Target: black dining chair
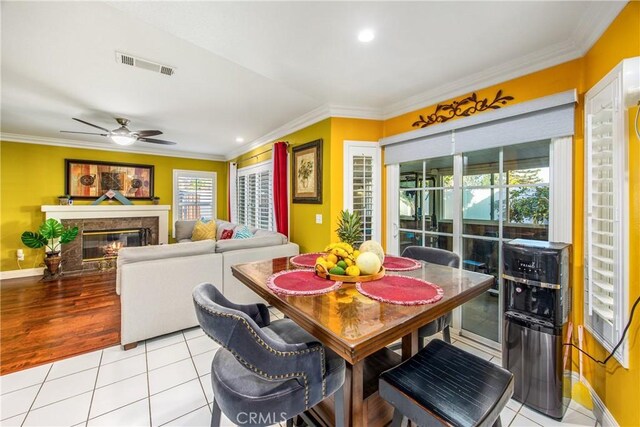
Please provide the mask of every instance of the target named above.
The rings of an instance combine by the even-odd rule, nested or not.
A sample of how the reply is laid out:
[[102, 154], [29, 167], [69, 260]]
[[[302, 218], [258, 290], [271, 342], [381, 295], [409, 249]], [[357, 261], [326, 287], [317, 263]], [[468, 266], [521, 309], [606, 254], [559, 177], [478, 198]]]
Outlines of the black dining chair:
[[383, 373], [379, 379], [379, 392], [381, 397], [392, 405], [395, 409], [391, 427], [400, 427], [407, 418], [420, 427], [445, 426], [468, 427], [501, 427], [500, 414], [513, 394], [514, 382], [514, 375], [501, 367], [436, 338], [415, 355], [401, 364]]
[[[268, 308], [263, 304], [237, 305], [227, 300], [215, 286], [205, 283], [197, 286], [192, 292], [197, 318], [204, 332], [212, 339], [222, 346], [216, 353], [212, 362], [211, 377], [214, 399], [211, 426], [216, 427], [220, 425], [221, 412], [237, 425], [264, 426], [286, 421], [291, 427], [294, 416], [300, 415], [337, 391], [336, 398], [338, 407], [343, 407], [341, 390], [345, 377], [345, 361], [332, 351], [326, 348], [311, 335], [289, 319], [280, 319], [271, 323]], [[336, 410], [336, 425], [343, 425], [343, 414]]]
[[[460, 257], [453, 252], [438, 248], [415, 246], [408, 246], [403, 252], [401, 256], [431, 263], [448, 266], [455, 268], [459, 268], [460, 262]], [[444, 341], [451, 344], [450, 332], [450, 328], [453, 318], [451, 311], [435, 320], [421, 327], [418, 332], [419, 339], [418, 344], [419, 349], [423, 348], [425, 338], [442, 331]]]

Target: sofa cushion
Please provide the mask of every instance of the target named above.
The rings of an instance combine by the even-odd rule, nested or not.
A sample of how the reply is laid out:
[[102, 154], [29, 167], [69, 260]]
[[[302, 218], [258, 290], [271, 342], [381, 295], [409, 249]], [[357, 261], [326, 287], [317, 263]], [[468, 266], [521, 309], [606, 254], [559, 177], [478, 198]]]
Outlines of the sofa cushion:
[[197, 221], [198, 220], [180, 220], [175, 222], [175, 238], [178, 242], [185, 241], [190, 241], [192, 236], [194, 227]]
[[200, 220], [198, 220], [193, 228], [193, 232], [191, 238], [192, 241], [211, 240], [216, 240], [216, 232], [217, 226], [215, 221], [210, 221], [206, 223]]
[[119, 250], [117, 261], [118, 267], [126, 264], [143, 261], [172, 258], [185, 257], [209, 253], [214, 253], [216, 248], [216, 242], [212, 240], [203, 240], [205, 241], [180, 243], [165, 245], [153, 245], [141, 247], [125, 247]]
[[236, 227], [233, 233], [233, 239], [245, 239], [254, 237], [254, 236], [253, 232], [249, 229], [249, 227], [243, 225], [241, 226]]
[[236, 224], [227, 221], [221, 220], [216, 220], [217, 226], [217, 240], [221, 240], [223, 232], [226, 230], [231, 230], [231, 235], [236, 226]]
[[258, 229], [252, 238], [240, 239], [218, 240], [216, 243], [216, 253], [222, 253], [237, 250], [256, 248], [271, 246], [282, 245], [287, 243], [287, 237], [281, 234]]
[[226, 229], [225, 231], [224, 229], [220, 235], [220, 238], [217, 240], [227, 240], [232, 238], [233, 236], [233, 229]]

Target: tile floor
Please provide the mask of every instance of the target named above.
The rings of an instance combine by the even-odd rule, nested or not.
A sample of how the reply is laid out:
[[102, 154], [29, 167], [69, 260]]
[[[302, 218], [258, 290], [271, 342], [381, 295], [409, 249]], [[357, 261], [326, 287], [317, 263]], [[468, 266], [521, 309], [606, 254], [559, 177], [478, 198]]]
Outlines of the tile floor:
[[[208, 426], [210, 422], [212, 395], [210, 380], [210, 363], [218, 346], [197, 327], [144, 342], [126, 352], [116, 346], [0, 377], [0, 426]], [[591, 412], [573, 402], [561, 423], [541, 415], [512, 400], [501, 414], [503, 426], [595, 426], [596, 422]], [[456, 339], [454, 344], [481, 357], [499, 364], [499, 357], [461, 339]], [[272, 316], [280, 319], [283, 314], [272, 308]], [[234, 426], [228, 419], [223, 418], [222, 426]]]

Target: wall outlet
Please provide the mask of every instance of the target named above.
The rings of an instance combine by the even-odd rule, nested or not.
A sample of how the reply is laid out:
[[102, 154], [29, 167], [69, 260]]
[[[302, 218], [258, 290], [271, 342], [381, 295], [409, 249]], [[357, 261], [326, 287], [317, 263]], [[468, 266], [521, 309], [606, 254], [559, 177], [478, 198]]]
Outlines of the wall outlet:
[[315, 220], [316, 224], [322, 224], [323, 218], [322, 214], [316, 214], [316, 216]]
[[24, 253], [23, 249], [18, 249], [16, 253], [17, 255], [17, 260], [20, 261], [24, 261]]

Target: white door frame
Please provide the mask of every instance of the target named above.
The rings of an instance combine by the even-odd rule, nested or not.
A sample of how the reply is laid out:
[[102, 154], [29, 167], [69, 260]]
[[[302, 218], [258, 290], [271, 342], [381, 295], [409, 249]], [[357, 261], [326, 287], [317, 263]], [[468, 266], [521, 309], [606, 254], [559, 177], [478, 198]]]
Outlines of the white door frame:
[[382, 172], [381, 159], [381, 149], [378, 141], [356, 141], [344, 140], [343, 160], [344, 164], [343, 170], [345, 175], [343, 182], [343, 209], [348, 209], [353, 212], [353, 186], [351, 185], [353, 181], [353, 171], [350, 161], [352, 155], [360, 155], [371, 156], [373, 160], [372, 170], [373, 187], [372, 196], [373, 194], [372, 236], [373, 240], [380, 241], [382, 236], [381, 217], [381, 176]]

